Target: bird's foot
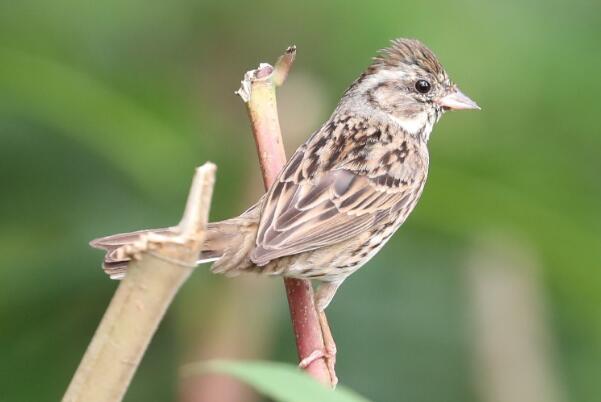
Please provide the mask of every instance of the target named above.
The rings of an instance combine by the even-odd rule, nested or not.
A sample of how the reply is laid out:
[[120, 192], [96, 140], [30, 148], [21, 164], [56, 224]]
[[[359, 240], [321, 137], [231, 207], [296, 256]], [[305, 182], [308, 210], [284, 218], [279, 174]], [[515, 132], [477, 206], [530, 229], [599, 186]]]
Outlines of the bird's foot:
[[330, 381], [332, 388], [335, 388], [338, 382], [335, 370], [336, 354], [335, 344], [333, 349], [329, 349], [327, 345], [324, 350], [317, 350], [313, 351], [310, 355], [306, 357], [298, 364], [301, 369], [305, 369], [317, 360], [324, 359], [330, 377]]
[[324, 343], [325, 353], [325, 361], [330, 375], [332, 387], [335, 388], [338, 382], [338, 380], [335, 369], [337, 349], [337, 347], [330, 329], [328, 321], [324, 311], [318, 313]]
[[319, 359], [323, 359], [327, 367], [330, 378], [330, 383], [333, 389], [337, 386], [338, 380], [335, 369], [337, 348], [330, 329], [325, 313], [323, 311], [318, 312], [320, 325], [324, 344], [324, 348], [316, 350], [303, 359], [299, 364], [300, 368], [305, 369]]
[[323, 350], [315, 350], [308, 356], [301, 360], [301, 361], [298, 366], [302, 369], [306, 369], [308, 367], [313, 363], [318, 360], [324, 358], [325, 360], [326, 356], [326, 352]]

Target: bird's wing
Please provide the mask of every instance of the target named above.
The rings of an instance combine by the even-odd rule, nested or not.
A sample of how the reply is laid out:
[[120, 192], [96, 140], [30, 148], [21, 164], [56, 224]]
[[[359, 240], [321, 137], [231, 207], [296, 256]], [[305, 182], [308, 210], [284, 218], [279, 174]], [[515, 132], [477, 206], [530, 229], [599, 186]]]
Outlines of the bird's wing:
[[[344, 241], [369, 230], [391, 214], [395, 214], [404, 208], [410, 210], [418, 199], [425, 178], [423, 156], [406, 151], [402, 161], [387, 160], [366, 160], [362, 163], [337, 163], [332, 168], [321, 170], [316, 166], [324, 163], [313, 161], [315, 152], [308, 152], [305, 146], [296, 152], [268, 194], [264, 202], [255, 247], [251, 255], [252, 262], [261, 266], [276, 258], [316, 249]], [[369, 168], [369, 163], [376, 164], [377, 168]], [[395, 166], [385, 166], [389, 161]]]

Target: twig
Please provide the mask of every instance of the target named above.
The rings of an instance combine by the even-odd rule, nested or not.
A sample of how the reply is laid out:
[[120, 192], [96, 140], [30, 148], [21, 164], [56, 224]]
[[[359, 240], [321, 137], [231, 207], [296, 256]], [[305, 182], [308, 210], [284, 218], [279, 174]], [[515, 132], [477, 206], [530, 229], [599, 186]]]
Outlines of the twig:
[[293, 46], [288, 47], [283, 55], [279, 57], [276, 63], [274, 72], [273, 77], [273, 82], [276, 86], [280, 86], [284, 83], [293, 64], [295, 59], [296, 53], [296, 45], [291, 45]]
[[201, 248], [208, 216], [216, 168], [213, 163], [207, 163], [196, 170], [183, 217], [178, 227], [178, 235], [154, 244], [153, 251], [143, 251], [141, 259], [130, 264], [127, 275], [118, 288], [63, 398], [63, 402], [88, 402], [121, 401], [149, 343], [168, 307], [180, 287], [191, 274]]
[[[249, 71], [245, 74], [241, 87], [237, 92], [246, 104], [249, 115], [256, 144], [265, 187], [267, 190], [273, 184], [286, 162], [286, 158], [282, 140], [277, 109], [275, 90], [276, 85], [281, 85], [287, 76], [295, 57], [296, 48], [292, 46], [286, 50], [285, 54], [278, 59], [275, 68], [262, 62], [257, 69]], [[334, 387], [337, 381], [334, 372], [330, 373], [326, 359], [324, 342], [320, 320], [315, 307], [313, 290], [310, 281], [288, 278], [284, 279], [299, 360], [302, 361], [318, 352], [322, 352], [323, 357], [317, 359], [305, 367], [306, 371], [320, 382]]]

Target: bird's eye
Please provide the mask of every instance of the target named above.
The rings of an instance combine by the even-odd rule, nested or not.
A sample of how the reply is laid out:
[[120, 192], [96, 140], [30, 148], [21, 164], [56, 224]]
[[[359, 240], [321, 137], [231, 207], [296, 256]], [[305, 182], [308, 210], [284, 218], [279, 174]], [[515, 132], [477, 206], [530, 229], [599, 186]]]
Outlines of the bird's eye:
[[416, 90], [421, 93], [424, 94], [430, 91], [431, 87], [431, 85], [428, 81], [421, 79], [416, 82], [415, 85]]

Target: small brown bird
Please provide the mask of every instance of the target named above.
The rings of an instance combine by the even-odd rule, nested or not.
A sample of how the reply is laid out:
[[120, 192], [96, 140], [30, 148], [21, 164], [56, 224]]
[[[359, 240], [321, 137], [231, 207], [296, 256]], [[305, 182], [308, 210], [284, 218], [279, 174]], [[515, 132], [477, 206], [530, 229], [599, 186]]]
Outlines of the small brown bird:
[[[274, 184], [258, 202], [237, 218], [209, 224], [205, 242], [198, 263], [214, 261], [212, 272], [233, 275], [246, 272], [320, 280], [321, 284], [316, 295], [316, 305], [321, 312], [325, 309], [344, 280], [373, 257], [407, 218], [416, 205], [426, 182], [429, 163], [427, 144], [433, 127], [446, 110], [479, 109], [478, 105], [457, 89], [434, 54], [419, 41], [411, 39], [397, 39], [377, 56], [372, 63], [346, 91], [332, 115], [292, 156]], [[123, 278], [130, 257], [122, 249], [137, 240], [146, 231], [104, 237], [91, 242], [92, 246], [107, 250], [103, 268], [114, 279]], [[164, 234], [173, 228], [152, 230]]]

